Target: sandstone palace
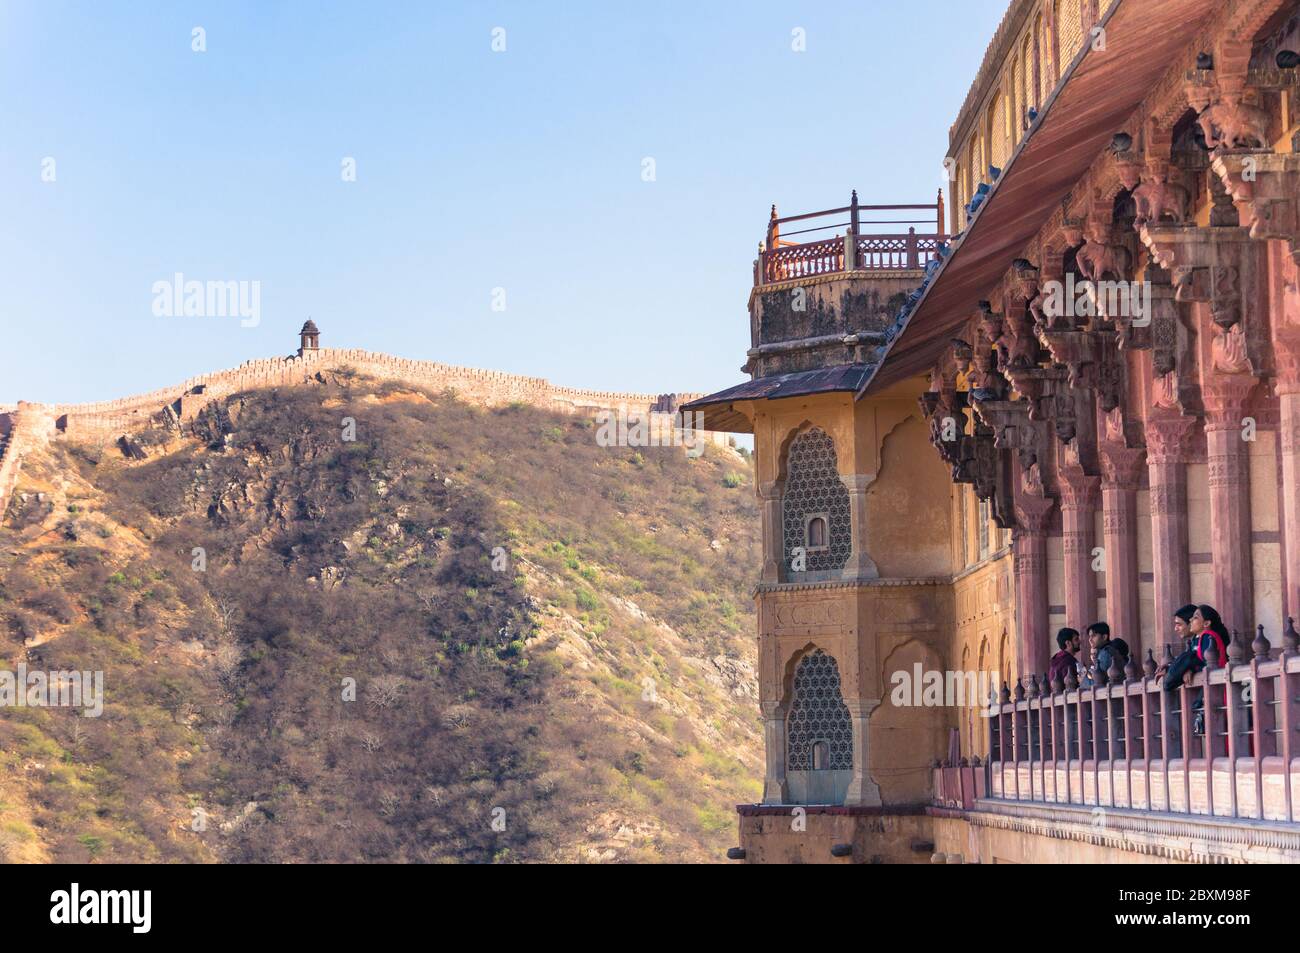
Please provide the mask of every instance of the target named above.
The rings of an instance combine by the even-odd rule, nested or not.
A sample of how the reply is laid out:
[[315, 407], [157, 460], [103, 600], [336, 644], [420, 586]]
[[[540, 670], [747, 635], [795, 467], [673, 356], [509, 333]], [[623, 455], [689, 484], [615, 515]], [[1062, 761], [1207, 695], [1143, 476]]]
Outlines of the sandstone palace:
[[1012, 0], [949, 135], [947, 205], [859, 205], [771, 218], [754, 267], [745, 383], [686, 404], [711, 430], [753, 434], [764, 539], [757, 599], [766, 765], [762, 803], [740, 806], [738, 858], [751, 862], [1296, 862], [1300, 856], [1300, 532], [1300, 2], [1256, 0]]

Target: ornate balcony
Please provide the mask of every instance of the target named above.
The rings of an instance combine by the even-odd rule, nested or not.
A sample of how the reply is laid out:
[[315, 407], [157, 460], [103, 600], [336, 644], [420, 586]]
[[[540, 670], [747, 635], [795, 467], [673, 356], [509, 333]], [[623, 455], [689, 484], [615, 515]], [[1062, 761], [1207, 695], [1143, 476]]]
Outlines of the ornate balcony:
[[[924, 205], [860, 205], [854, 190], [849, 206], [777, 218], [776, 207], [772, 207], [765, 240], [760, 248], [754, 274], [755, 287], [791, 280], [855, 271], [880, 272], [920, 271], [937, 257], [937, 248], [947, 237], [944, 233], [944, 204], [941, 192], [936, 203]], [[876, 232], [875, 226], [908, 225], [907, 231], [892, 229]], [[935, 224], [935, 231], [919, 233], [916, 227]], [[890, 217], [909, 212], [924, 213], [908, 217]], [[789, 241], [793, 236], [809, 236], [798, 241]], [[802, 226], [792, 231], [785, 228], [795, 224]], [[863, 221], [863, 215], [871, 216], [871, 220]]]

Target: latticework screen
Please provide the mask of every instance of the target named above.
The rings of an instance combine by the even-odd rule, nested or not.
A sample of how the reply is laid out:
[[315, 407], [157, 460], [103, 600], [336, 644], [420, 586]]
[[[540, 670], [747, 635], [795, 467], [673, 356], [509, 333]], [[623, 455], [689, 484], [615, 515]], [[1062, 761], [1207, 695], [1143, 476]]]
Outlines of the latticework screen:
[[795, 548], [807, 546], [804, 536], [808, 515], [823, 514], [827, 517], [828, 545], [825, 550], [806, 553], [805, 571], [811, 572], [842, 569], [851, 553], [851, 531], [849, 494], [838, 473], [836, 452], [832, 438], [820, 428], [813, 428], [795, 437], [788, 453], [787, 475], [783, 500], [783, 527], [784, 549], [787, 567], [791, 567]]
[[814, 746], [820, 741], [827, 746], [825, 762], [818, 767], [828, 770], [852, 770], [853, 746], [850, 714], [843, 700], [837, 662], [833, 657], [818, 649], [802, 658], [796, 669], [793, 686], [793, 699], [787, 719], [787, 769], [793, 771], [812, 770], [814, 766]]

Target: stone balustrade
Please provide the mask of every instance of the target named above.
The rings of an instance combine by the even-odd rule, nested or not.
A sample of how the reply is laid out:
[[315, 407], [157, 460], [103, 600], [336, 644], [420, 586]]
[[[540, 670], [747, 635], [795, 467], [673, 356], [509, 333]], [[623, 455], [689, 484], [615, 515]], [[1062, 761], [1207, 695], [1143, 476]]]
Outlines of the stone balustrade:
[[1135, 661], [1097, 676], [1095, 685], [1048, 684], [1044, 675], [1032, 675], [1002, 692], [987, 708], [988, 762], [965, 758], [934, 766], [935, 806], [971, 810], [980, 799], [1135, 810], [1256, 821], [1300, 823], [1300, 636], [1289, 618], [1280, 651], [1273, 649], [1260, 626], [1250, 646], [1235, 635], [1224, 661], [1209, 651], [1206, 669], [1167, 692], [1152, 652], [1140, 667]]

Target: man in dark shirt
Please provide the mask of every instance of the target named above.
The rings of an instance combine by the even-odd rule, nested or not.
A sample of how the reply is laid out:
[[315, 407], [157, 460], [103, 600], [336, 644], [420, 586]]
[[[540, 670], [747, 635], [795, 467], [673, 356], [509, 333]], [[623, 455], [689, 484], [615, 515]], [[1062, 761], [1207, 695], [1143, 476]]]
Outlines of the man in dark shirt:
[[1066, 627], [1059, 630], [1056, 638], [1060, 650], [1051, 659], [1049, 671], [1049, 684], [1059, 680], [1064, 685], [1067, 672], [1075, 672], [1077, 681], [1077, 656], [1081, 649], [1081, 641], [1079, 632], [1072, 628]]

